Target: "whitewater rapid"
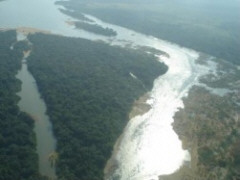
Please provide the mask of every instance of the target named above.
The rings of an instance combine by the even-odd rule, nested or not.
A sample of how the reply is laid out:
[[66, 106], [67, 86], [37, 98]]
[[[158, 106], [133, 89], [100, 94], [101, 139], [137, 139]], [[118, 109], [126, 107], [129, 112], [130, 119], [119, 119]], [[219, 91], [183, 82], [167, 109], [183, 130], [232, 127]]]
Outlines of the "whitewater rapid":
[[[63, 14], [58, 10], [59, 6], [55, 6], [53, 0], [23, 0], [16, 5], [17, 0], [9, 0], [0, 4], [0, 19], [2, 28], [11, 28], [28, 27], [35, 28], [70, 37], [79, 37], [92, 40], [101, 40], [112, 45], [128, 46], [136, 49], [140, 46], [148, 46], [168, 53], [169, 57], [163, 56], [158, 56], [158, 60], [165, 63], [169, 68], [166, 74], [157, 78], [154, 82], [154, 87], [150, 93], [150, 97], [147, 102], [151, 105], [151, 109], [146, 113], [140, 116], [137, 116], [130, 120], [125, 128], [121, 137], [118, 142], [118, 148], [115, 148], [113, 154], [108, 163], [114, 162], [117, 166], [105, 173], [105, 180], [157, 180], [159, 175], [169, 174], [175, 171], [186, 161], [191, 161], [188, 152], [182, 149], [181, 142], [172, 127], [173, 117], [176, 112], [179, 108], [183, 108], [182, 98], [187, 95], [190, 88], [194, 85], [198, 83], [198, 78], [210, 70], [206, 67], [195, 62], [199, 57], [198, 53], [192, 50], [149, 36], [144, 35], [128, 29], [114, 25], [106, 23], [92, 16], [84, 14], [96, 24], [110, 28], [117, 32], [117, 37], [106, 37], [81, 30], [77, 30], [65, 22], [77, 20]], [[46, 9], [43, 13], [42, 9]], [[18, 16], [14, 16], [17, 12]]]
[[177, 135], [174, 131], [172, 126], [174, 114], [178, 111], [179, 108], [183, 108], [183, 103], [182, 98], [187, 95], [190, 88], [194, 85], [199, 85], [198, 79], [209, 72], [211, 68], [196, 63], [196, 61], [199, 57], [199, 53], [195, 51], [149, 36], [144, 35], [115, 25], [111, 25], [89, 15], [85, 15], [97, 24], [102, 26], [111, 28], [118, 33], [117, 37], [111, 39], [110, 43], [114, 45], [130, 46], [137, 49], [140, 46], [148, 46], [165, 52], [170, 56], [158, 56], [158, 60], [165, 63], [169, 68], [166, 74], [157, 78], [154, 82], [153, 90], [150, 93], [150, 97], [147, 102], [152, 107], [147, 113], [135, 117], [131, 119], [125, 128], [123, 133], [117, 142], [111, 157], [106, 166], [105, 171], [105, 180], [158, 180], [160, 175], [171, 174], [181, 167], [182, 164], [186, 161], [190, 161], [190, 156], [188, 151], [182, 149], [182, 145]]
[[190, 161], [190, 157], [187, 151], [183, 151], [181, 143], [171, 125], [174, 121], [173, 117], [175, 113], [179, 108], [183, 108], [182, 98], [187, 95], [189, 89], [194, 85], [198, 83], [198, 78], [209, 70], [204, 67], [196, 64], [195, 61], [199, 56], [196, 52], [173, 45], [164, 44], [161, 42], [156, 42], [155, 47], [167, 52], [170, 56], [170, 58], [160, 57], [160, 60], [167, 64], [169, 68], [167, 73], [155, 80], [153, 89], [150, 93], [150, 98], [147, 102], [151, 105], [151, 109], [143, 115], [137, 116], [131, 119], [126, 127], [118, 145], [114, 152], [114, 156], [107, 163], [116, 165], [118, 167], [110, 172], [106, 172], [106, 179], [113, 180], [113, 179], [130, 180], [157, 180], [159, 175], [170, 174], [177, 170], [185, 161]]
[[160, 175], [170, 174], [178, 170], [185, 161], [190, 161], [190, 156], [188, 151], [182, 149], [182, 145], [177, 135], [174, 131], [172, 126], [174, 113], [175, 115], [179, 108], [184, 108], [182, 98], [187, 95], [191, 87], [195, 85], [199, 85], [199, 77], [209, 73], [212, 68], [196, 63], [199, 57], [199, 53], [195, 51], [149, 36], [138, 33], [131, 30], [106, 23], [90, 15], [84, 15], [89, 19], [93, 20], [96, 24], [113, 29], [118, 33], [117, 37], [111, 39], [110, 43], [114, 45], [129, 46], [137, 49], [140, 46], [148, 46], [165, 52], [170, 56], [158, 56], [158, 60], [165, 63], [169, 68], [166, 74], [157, 78], [154, 82], [153, 90], [150, 93], [150, 97], [147, 102], [152, 107], [147, 113], [135, 117], [130, 120], [124, 130], [115, 147], [111, 157], [106, 166], [105, 171], [105, 180], [158, 180]]

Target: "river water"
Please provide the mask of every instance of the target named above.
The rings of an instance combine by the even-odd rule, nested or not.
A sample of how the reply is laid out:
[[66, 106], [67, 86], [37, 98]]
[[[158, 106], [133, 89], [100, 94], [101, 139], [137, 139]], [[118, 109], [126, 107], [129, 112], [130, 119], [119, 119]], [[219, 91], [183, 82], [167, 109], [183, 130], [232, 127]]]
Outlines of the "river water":
[[[90, 15], [85, 15], [97, 24], [102, 26], [111, 28], [117, 32], [117, 37], [106, 37], [87, 32], [82, 30], [77, 30], [65, 22], [77, 20], [63, 14], [58, 10], [59, 6], [55, 6], [53, 0], [8, 0], [0, 3], [0, 20], [2, 28], [9, 28], [30, 27], [50, 31], [55, 34], [59, 34], [65, 36], [80, 37], [92, 40], [102, 40], [112, 45], [122, 45], [120, 46], [130, 45], [134, 48], [141, 46], [149, 46], [164, 51], [169, 54], [169, 58], [159, 56], [159, 60], [167, 64], [169, 68], [168, 72], [164, 75], [156, 79], [148, 101], [151, 106], [150, 110], [141, 116], [137, 116], [130, 120], [118, 142], [118, 148], [115, 148], [112, 157], [109, 159], [108, 164], [117, 164], [117, 167], [111, 170], [105, 169], [105, 179], [110, 180], [116, 179], [123, 180], [157, 180], [159, 175], [168, 174], [177, 170], [184, 162], [190, 160], [188, 152], [182, 149], [181, 142], [172, 128], [173, 117], [178, 108], [183, 108], [182, 97], [186, 96], [189, 90], [193, 85], [198, 83], [198, 78], [209, 71], [207, 67], [194, 63], [199, 55], [197, 52], [179, 46], [153, 37], [144, 35], [128, 29], [106, 23]], [[36, 100], [30, 100], [33, 102], [26, 102], [30, 106], [41, 107], [41, 104], [36, 104]], [[40, 141], [47, 138], [48, 134], [44, 137], [39, 137], [38, 143], [40, 147]], [[27, 74], [26, 68], [28, 64], [23, 64], [22, 70]], [[49, 124], [45, 124], [43, 128], [49, 127]], [[27, 87], [27, 91], [32, 91], [30, 87]], [[23, 78], [23, 85], [27, 79]], [[41, 111], [44, 115], [45, 108]], [[28, 74], [28, 78], [32, 75]], [[34, 82], [34, 79], [29, 80]], [[40, 169], [40, 172], [44, 171]]]
[[18, 105], [19, 105], [21, 111], [23, 111], [27, 113], [34, 119], [35, 123], [34, 130], [36, 134], [37, 146], [37, 151], [39, 158], [39, 170], [41, 174], [49, 177], [54, 179], [56, 177], [55, 172], [55, 168], [51, 166], [49, 159], [49, 155], [55, 151], [56, 141], [53, 135], [52, 130], [52, 126], [49, 120], [49, 118], [46, 114], [46, 105], [41, 97], [36, 84], [35, 80], [27, 68], [26, 60], [27, 56], [25, 56], [22, 61], [22, 67], [16, 76], [22, 83], [21, 91], [18, 94], [21, 98]]

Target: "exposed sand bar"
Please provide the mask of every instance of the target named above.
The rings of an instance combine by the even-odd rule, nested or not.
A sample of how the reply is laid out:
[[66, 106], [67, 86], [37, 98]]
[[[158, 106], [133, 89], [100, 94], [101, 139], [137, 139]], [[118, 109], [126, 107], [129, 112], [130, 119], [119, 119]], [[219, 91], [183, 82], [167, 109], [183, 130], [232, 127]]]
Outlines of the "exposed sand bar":
[[19, 28], [14, 29], [16, 28], [0, 28], [0, 31], [4, 31], [15, 30], [19, 33], [20, 33], [26, 36], [26, 35], [30, 34], [41, 33], [47, 34], [51, 34], [51, 32], [49, 31], [39, 29], [27, 27], [17, 27]]

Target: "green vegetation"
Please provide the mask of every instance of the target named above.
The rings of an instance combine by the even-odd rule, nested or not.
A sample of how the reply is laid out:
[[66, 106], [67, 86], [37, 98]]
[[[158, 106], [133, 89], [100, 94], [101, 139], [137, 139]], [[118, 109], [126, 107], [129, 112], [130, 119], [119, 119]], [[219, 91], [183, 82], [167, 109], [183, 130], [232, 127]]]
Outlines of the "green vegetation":
[[[56, 165], [56, 169], [59, 179], [76, 180], [99, 180], [103, 179], [103, 170], [107, 160], [110, 158], [112, 149], [114, 144], [121, 133], [128, 120], [128, 113], [130, 112], [133, 102], [152, 88], [154, 79], [160, 75], [166, 72], [167, 68], [164, 64], [158, 62], [154, 56], [134, 50], [126, 49], [115, 47], [99, 42], [95, 42], [81, 39], [39, 34], [29, 36], [30, 43], [33, 43], [32, 53], [28, 60], [29, 69], [35, 78], [42, 96], [47, 104], [48, 114], [53, 124], [54, 133], [57, 139], [57, 148], [58, 160]], [[130, 72], [137, 76], [138, 80], [131, 77]]]
[[[188, 97], [184, 98], [184, 109], [180, 109], [175, 115], [174, 120], [173, 127], [183, 144], [183, 148], [189, 150], [191, 157], [190, 166], [183, 166], [176, 172], [171, 175], [167, 175], [160, 178], [162, 180], [226, 180], [235, 180], [240, 179], [240, 160], [239, 156], [240, 146], [240, 107], [240, 98], [239, 93], [240, 85], [239, 81], [240, 71], [236, 66], [231, 63], [218, 59], [210, 60], [218, 62], [216, 69], [216, 72], [212, 72], [205, 76], [201, 77], [201, 83], [207, 85], [210, 91], [209, 91], [202, 87], [195, 86], [190, 91]], [[218, 95], [219, 91], [215, 90], [212, 94], [212, 88], [225, 89], [230, 90], [225, 94]], [[206, 58], [203, 54], [199, 59], [198, 63], [207, 63]]]
[[93, 33], [102, 35], [107, 36], [115, 36], [118, 34], [115, 31], [109, 28], [104, 28], [100, 26], [95, 24], [91, 24], [83, 22], [75, 22], [75, 24], [76, 28], [85, 30]]
[[159, 55], [169, 57], [169, 54], [165, 52], [158, 49], [153, 48], [148, 46], [138, 46], [138, 49], [148, 53], [150, 53], [154, 55], [158, 55], [161, 56]]
[[[94, 0], [90, 1], [84, 0], [73, 0], [61, 2], [66, 8], [75, 12], [82, 12], [96, 16], [105, 21], [122, 26], [150, 35], [176, 43], [186, 47], [228, 60], [236, 64], [240, 64], [240, 32], [240, 17], [239, 10], [240, 6], [239, 1], [235, 0], [225, 1], [214, 0], [210, 1], [206, 0], [197, 0], [193, 1], [187, 0], [176, 0], [172, 1], [164, 0], [134, 0], [130, 1], [110, 0]], [[74, 13], [71, 16], [78, 17], [78, 14]]]
[[21, 65], [21, 60], [23, 56], [22, 51], [22, 44], [20, 43], [15, 44], [14, 50], [10, 50], [10, 46], [16, 42], [16, 31], [8, 31], [6, 32], [0, 32], [0, 180], [34, 180], [38, 179], [38, 170], [37, 155], [35, 149], [36, 144], [35, 139], [35, 135], [33, 131], [34, 121], [26, 114], [20, 111], [17, 105], [19, 98], [16, 94], [16, 92], [20, 91], [21, 85], [20, 81], [15, 78], [16, 73], [20, 69]]
[[191, 157], [191, 168], [184, 166], [176, 173], [170, 176], [167, 176], [162, 179], [167, 180], [186, 179], [193, 180], [232, 180], [240, 178], [240, 162], [239, 153], [240, 149], [239, 140], [240, 131], [239, 114], [240, 114], [239, 107], [231, 100], [232, 93], [223, 97], [211, 94], [211, 93], [203, 88], [195, 87], [189, 91], [189, 97], [184, 99], [184, 108], [175, 114], [175, 121], [173, 124], [174, 129], [183, 142], [183, 147], [189, 150]]
[[61, 12], [70, 16], [77, 16], [79, 20], [91, 22], [93, 21], [84, 16], [81, 12], [77, 11], [71, 11], [64, 9], [59, 9]]

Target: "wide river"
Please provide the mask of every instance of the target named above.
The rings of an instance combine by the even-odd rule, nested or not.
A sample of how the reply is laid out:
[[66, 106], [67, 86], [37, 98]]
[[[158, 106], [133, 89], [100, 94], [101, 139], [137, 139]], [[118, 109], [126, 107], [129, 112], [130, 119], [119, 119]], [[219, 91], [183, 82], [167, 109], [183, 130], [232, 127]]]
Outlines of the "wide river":
[[[159, 60], [168, 65], [169, 69], [166, 74], [156, 79], [148, 101], [151, 106], [150, 110], [141, 116], [137, 116], [130, 120], [125, 128], [121, 137], [118, 142], [120, 148], [115, 148], [112, 156], [109, 160], [109, 163], [113, 162], [118, 164], [117, 168], [112, 171], [105, 171], [105, 179], [110, 180], [114, 179], [125, 180], [157, 180], [159, 175], [168, 174], [177, 170], [184, 162], [190, 160], [188, 152], [182, 149], [181, 142], [172, 127], [173, 117], [178, 108], [183, 108], [182, 97], [186, 96], [189, 90], [193, 85], [198, 83], [198, 77], [210, 71], [207, 67], [194, 63], [199, 56], [197, 52], [179, 46], [153, 37], [144, 35], [128, 29], [106, 23], [94, 17], [87, 15], [86, 16], [91, 19], [97, 24], [114, 29], [117, 33], [117, 37], [106, 37], [87, 32], [82, 30], [77, 30], [65, 22], [77, 20], [63, 14], [59, 10], [60, 6], [54, 5], [54, 0], [7, 0], [0, 3], [0, 28], [10, 28], [29, 27], [49, 31], [52, 33], [72, 37], [80, 37], [92, 40], [102, 40], [112, 45], [131, 46], [136, 48], [139, 46], [149, 46], [167, 52], [170, 56], [169, 58], [165, 57], [159, 57]], [[39, 104], [32, 99], [30, 106], [40, 107], [39, 111], [41, 118], [45, 113], [45, 105]], [[40, 137], [37, 140], [40, 147], [41, 141], [47, 141], [48, 138], [53, 138], [51, 134]], [[37, 134], [38, 128], [43, 128], [50, 127], [49, 123], [45, 123], [45, 127], [40, 127], [39, 123], [35, 123]], [[23, 64], [22, 69], [27, 68], [27, 64]], [[41, 162], [40, 167], [45, 166], [45, 162]], [[45, 174], [44, 170], [40, 168], [40, 173]], [[38, 122], [43, 121], [42, 118], [37, 119]], [[46, 145], [42, 145], [40, 149], [44, 149]], [[25, 76], [31, 76], [25, 72]], [[31, 91], [31, 87], [28, 87], [28, 91]], [[53, 139], [52, 143], [55, 143]], [[54, 145], [49, 146], [54, 147]]]

